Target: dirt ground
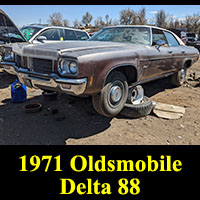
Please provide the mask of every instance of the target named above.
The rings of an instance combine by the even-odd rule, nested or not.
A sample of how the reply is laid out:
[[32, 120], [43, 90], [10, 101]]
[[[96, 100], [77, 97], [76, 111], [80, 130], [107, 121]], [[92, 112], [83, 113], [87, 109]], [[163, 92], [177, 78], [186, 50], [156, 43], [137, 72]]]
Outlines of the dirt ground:
[[[186, 107], [186, 112], [182, 118], [175, 120], [167, 120], [156, 117], [153, 113], [146, 117], [137, 119], [130, 119], [120, 116], [113, 118], [106, 118], [96, 113], [92, 106], [91, 98], [80, 98], [74, 97], [64, 94], [59, 94], [56, 101], [49, 101], [43, 98], [41, 90], [28, 89], [28, 98], [26, 103], [21, 103], [15, 104], [11, 103], [11, 99], [10, 84], [15, 81], [16, 77], [3, 72], [0, 68], [0, 145], [7, 144], [49, 145], [53, 144], [64, 145], [125, 145], [182, 145], [180, 144], [189, 145], [200, 144], [200, 61], [189, 69], [188, 73], [187, 82], [181, 87], [176, 88], [171, 83], [169, 78], [159, 80], [143, 85], [146, 95], [156, 102], [171, 104]], [[32, 114], [24, 113], [23, 106], [29, 102], [39, 102], [44, 106], [41, 112]], [[53, 112], [47, 111], [52, 110]], [[193, 76], [195, 72], [195, 77]]]

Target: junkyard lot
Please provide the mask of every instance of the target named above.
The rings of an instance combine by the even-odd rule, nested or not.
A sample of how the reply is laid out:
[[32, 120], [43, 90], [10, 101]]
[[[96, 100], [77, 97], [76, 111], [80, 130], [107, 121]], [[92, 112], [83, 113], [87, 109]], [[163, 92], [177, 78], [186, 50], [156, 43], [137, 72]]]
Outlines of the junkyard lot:
[[[200, 81], [189, 81], [182, 87], [176, 88], [171, 84], [169, 78], [158, 80], [144, 85], [145, 94], [153, 100], [157, 102], [166, 103], [186, 107], [186, 112], [182, 118], [177, 120], [167, 120], [158, 118], [152, 114], [144, 118], [136, 119], [129, 119], [119, 116], [112, 118], [106, 118], [96, 113], [92, 106], [91, 99], [73, 97], [63, 94], [58, 94], [58, 101], [46, 101], [41, 94], [41, 90], [28, 89], [28, 98], [27, 102], [38, 102], [42, 103], [43, 107], [42, 111], [38, 113], [28, 114], [23, 112], [23, 105], [26, 103], [18, 104], [11, 103], [10, 89], [10, 85], [16, 78], [7, 74], [0, 69], [0, 144], [42, 144], [46, 145], [55, 144], [66, 144], [70, 145], [77, 144], [88, 144], [92, 145], [101, 144], [125, 144], [129, 145], [152, 144], [200, 144]], [[194, 72], [200, 76], [200, 60], [188, 71], [188, 75]], [[48, 107], [55, 109], [59, 112], [52, 114], [47, 111]], [[63, 117], [64, 115], [65, 119], [57, 122], [56, 117]]]

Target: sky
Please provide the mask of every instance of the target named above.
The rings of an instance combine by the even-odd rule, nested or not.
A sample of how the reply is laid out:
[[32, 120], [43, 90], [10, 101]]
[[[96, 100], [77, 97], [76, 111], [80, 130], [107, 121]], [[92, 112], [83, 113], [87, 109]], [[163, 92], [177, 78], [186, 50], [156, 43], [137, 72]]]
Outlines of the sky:
[[55, 12], [60, 12], [64, 19], [68, 19], [70, 23], [69, 25], [72, 26], [75, 19], [78, 19], [78, 21], [82, 21], [82, 16], [88, 11], [93, 17], [92, 25], [97, 16], [101, 16], [105, 21], [105, 15], [107, 14], [113, 19], [119, 19], [121, 9], [127, 9], [129, 8], [138, 11], [143, 7], [146, 9], [146, 15], [147, 19], [152, 19], [155, 15], [156, 12], [162, 9], [168, 14], [172, 16], [176, 19], [183, 19], [187, 15], [191, 15], [200, 11], [200, 5], [0, 5], [0, 9], [2, 9], [12, 20], [18, 27], [22, 27], [23, 25], [27, 25], [33, 23], [38, 23], [41, 18], [41, 23], [45, 24], [49, 18], [49, 14], [50, 15]]

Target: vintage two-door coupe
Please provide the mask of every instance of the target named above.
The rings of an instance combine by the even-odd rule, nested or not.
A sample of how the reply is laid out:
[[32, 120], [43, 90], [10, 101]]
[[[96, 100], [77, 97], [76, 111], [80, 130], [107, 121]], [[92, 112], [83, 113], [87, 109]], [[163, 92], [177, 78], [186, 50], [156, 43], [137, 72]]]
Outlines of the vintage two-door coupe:
[[182, 85], [185, 79], [187, 69], [199, 59], [199, 54], [197, 49], [187, 46], [173, 33], [167, 30], [150, 26], [118, 26], [116, 27], [108, 27], [103, 29], [90, 39], [90, 41], [73, 41], [45, 44], [33, 45], [35, 44], [25, 45], [15, 44], [13, 50], [15, 56], [16, 70], [20, 81], [30, 87], [39, 88], [43, 90], [58, 91], [73, 95], [91, 95], [94, 107], [97, 112], [105, 116], [115, 116], [122, 110], [127, 100], [129, 88], [152, 80], [172, 75], [172, 82], [178, 86]]

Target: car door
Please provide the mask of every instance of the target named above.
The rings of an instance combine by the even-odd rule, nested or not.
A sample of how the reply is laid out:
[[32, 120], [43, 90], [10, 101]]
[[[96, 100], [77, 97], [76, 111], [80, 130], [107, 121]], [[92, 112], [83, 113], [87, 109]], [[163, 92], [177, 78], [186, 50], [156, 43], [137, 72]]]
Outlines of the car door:
[[[148, 60], [148, 64], [144, 66], [143, 67], [143, 78], [141, 79], [150, 79], [168, 72], [170, 71], [171, 65], [172, 51], [170, 46], [169, 48], [168, 42], [164, 33], [163, 30], [154, 28], [152, 28], [152, 46], [148, 47], [148, 54], [146, 58]], [[165, 43], [161, 46], [157, 45], [159, 41], [163, 41]]]
[[77, 40], [77, 38], [73, 30], [68, 29], [64, 29], [64, 40]]
[[86, 32], [80, 31], [74, 31], [76, 35], [78, 41], [79, 40], [88, 40], [89, 38], [89, 37]]
[[172, 60], [171, 65], [171, 69], [169, 70], [174, 71], [178, 71], [181, 69], [183, 61], [185, 57], [185, 52], [184, 47], [180, 45], [176, 38], [175, 39], [174, 35], [167, 31], [164, 31], [164, 33], [166, 37], [170, 48], [171, 48]]

